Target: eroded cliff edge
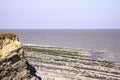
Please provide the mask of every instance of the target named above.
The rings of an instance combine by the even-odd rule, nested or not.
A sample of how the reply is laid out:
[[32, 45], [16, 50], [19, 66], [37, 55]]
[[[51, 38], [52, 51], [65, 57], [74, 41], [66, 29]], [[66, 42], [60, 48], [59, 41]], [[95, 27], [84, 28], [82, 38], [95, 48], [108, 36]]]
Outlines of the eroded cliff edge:
[[35, 68], [29, 64], [27, 60], [25, 59], [24, 54], [24, 53], [21, 43], [20, 43], [18, 38], [17, 35], [10, 33], [0, 33], [0, 80], [40, 80], [40, 77], [39, 77], [35, 74], [36, 72]]

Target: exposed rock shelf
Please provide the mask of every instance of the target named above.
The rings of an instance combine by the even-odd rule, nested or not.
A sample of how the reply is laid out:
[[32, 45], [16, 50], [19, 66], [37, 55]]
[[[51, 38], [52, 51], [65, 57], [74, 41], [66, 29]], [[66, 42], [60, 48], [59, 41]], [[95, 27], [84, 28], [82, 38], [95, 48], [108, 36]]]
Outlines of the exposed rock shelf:
[[[37, 74], [41, 76], [43, 80], [120, 80], [120, 64], [118, 63], [109, 62], [105, 61], [92, 60], [88, 58], [84, 56], [84, 53], [76, 53], [78, 52], [63, 51], [54, 49], [35, 47], [29, 46], [24, 48], [26, 52], [26, 54], [25, 56], [30, 63], [31, 64], [37, 69]], [[75, 55], [72, 55], [73, 54], [77, 54], [77, 58]]]

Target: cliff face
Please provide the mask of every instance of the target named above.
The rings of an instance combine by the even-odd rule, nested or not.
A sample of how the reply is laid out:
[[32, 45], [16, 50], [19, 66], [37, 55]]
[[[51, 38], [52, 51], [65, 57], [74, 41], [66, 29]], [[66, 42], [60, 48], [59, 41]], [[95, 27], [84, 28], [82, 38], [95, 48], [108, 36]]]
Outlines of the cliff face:
[[3, 60], [8, 59], [16, 55], [18, 56], [22, 56], [23, 54], [23, 50], [20, 42], [19, 41], [17, 36], [13, 34], [7, 33], [5, 34], [0, 34], [0, 60]]
[[6, 34], [0, 34], [0, 80], [40, 80], [40, 76], [39, 78], [35, 73], [36, 71], [34, 67], [32, 67], [24, 57], [24, 54], [21, 43], [19, 42], [18, 37], [14, 34], [8, 33], [4, 33]]

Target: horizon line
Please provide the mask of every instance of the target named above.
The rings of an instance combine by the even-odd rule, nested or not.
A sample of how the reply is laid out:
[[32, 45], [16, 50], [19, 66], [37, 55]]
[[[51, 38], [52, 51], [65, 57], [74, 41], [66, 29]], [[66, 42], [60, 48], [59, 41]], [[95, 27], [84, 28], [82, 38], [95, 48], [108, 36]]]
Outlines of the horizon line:
[[35, 29], [40, 30], [51, 30], [58, 29], [62, 30], [65, 29], [69, 29], [67, 30], [72, 29], [72, 30], [75, 29], [120, 29], [120, 28], [0, 28], [0, 29], [4, 30], [7, 29], [5, 30], [10, 29], [8, 30], [13, 29], [19, 29], [23, 30], [24, 29], [28, 29], [28, 30], [30, 29], [37, 30]]

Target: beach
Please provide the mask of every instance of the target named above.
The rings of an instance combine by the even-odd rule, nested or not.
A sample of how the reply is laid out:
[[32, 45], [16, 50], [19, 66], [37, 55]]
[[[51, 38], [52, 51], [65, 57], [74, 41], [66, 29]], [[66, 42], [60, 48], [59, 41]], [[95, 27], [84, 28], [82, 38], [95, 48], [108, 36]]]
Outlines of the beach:
[[120, 63], [111, 62], [107, 61], [94, 60], [89, 57], [94, 54], [86, 51], [79, 51], [71, 49], [66, 48], [50, 47], [38, 46], [28, 45], [24, 45], [23, 48], [25, 52], [25, 56], [26, 58], [30, 63], [30, 64], [36, 68], [37, 74], [38, 75], [44, 80], [119, 80], [120, 78]]

